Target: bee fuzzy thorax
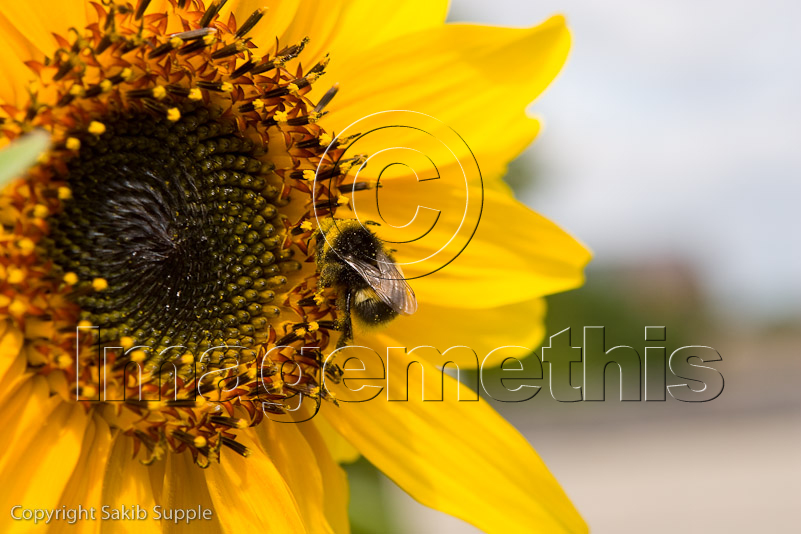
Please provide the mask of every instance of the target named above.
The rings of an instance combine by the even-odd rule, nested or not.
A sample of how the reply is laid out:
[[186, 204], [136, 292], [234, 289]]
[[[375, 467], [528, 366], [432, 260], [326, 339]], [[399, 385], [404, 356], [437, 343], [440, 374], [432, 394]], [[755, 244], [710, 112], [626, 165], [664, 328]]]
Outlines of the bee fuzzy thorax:
[[369, 328], [383, 325], [401, 314], [412, 314], [416, 309], [416, 301], [413, 293], [392, 256], [383, 243], [372, 231], [366, 228], [358, 220], [342, 220], [329, 218], [322, 221], [317, 236], [317, 260], [321, 288], [332, 287], [337, 290], [337, 308], [341, 312], [340, 325], [342, 332], [340, 346], [352, 339], [352, 319], [360, 326]]

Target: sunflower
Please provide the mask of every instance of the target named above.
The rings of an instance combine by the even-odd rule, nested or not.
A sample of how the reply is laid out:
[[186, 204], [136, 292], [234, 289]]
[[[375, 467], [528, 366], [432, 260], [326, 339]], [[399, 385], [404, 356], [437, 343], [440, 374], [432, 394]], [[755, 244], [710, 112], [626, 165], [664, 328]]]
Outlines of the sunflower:
[[[428, 235], [396, 250], [419, 301], [419, 311], [378, 330], [357, 330], [353, 343], [387, 358], [387, 347], [468, 346], [481, 356], [507, 344], [518, 357], [542, 339], [543, 295], [579, 286], [589, 253], [559, 228], [517, 203], [501, 179], [506, 166], [536, 135], [539, 123], [524, 111], [560, 70], [569, 49], [569, 34], [559, 16], [529, 30], [444, 24], [447, 2], [187, 0], [46, 0], [0, 3], [0, 142], [4, 145], [38, 129], [49, 133], [52, 143], [25, 175], [5, 184], [0, 195], [0, 416], [4, 491], [1, 531], [29, 531], [33, 520], [15, 520], [10, 508], [49, 510], [97, 509], [97, 520], [51, 520], [49, 528], [88, 531], [207, 530], [211, 532], [347, 532], [347, 482], [339, 463], [360, 453], [422, 503], [461, 518], [487, 531], [585, 532], [583, 521], [529, 443], [485, 403], [425, 402], [411, 393], [407, 402], [347, 402], [345, 358], [331, 357], [343, 323], [340, 289], [321, 284], [314, 253], [321, 219], [354, 219], [357, 208], [370, 219], [408, 221], [421, 190], [442, 218]], [[464, 143], [447, 147], [452, 162], [436, 166], [434, 184], [401, 166], [376, 174], [387, 138], [363, 118], [380, 121], [387, 109], [426, 118], [423, 125], [393, 123], [392, 142], [425, 155], [442, 152], [438, 141], [457, 132]], [[445, 391], [470, 392], [436, 366], [437, 355], [401, 353], [386, 375], [402, 384], [408, 364], [416, 359], [427, 373], [440, 373]], [[449, 241], [467, 197], [482, 201], [470, 213], [481, 223]], [[135, 505], [150, 511], [151, 520], [101, 520], [101, 512]], [[174, 511], [201, 507], [214, 513], [187, 526]], [[466, 176], [463, 161], [479, 162], [480, 172]], [[465, 178], [459, 187], [445, 177], [459, 169]], [[385, 199], [361, 209], [367, 198]], [[165, 518], [152, 520], [157, 505]]]

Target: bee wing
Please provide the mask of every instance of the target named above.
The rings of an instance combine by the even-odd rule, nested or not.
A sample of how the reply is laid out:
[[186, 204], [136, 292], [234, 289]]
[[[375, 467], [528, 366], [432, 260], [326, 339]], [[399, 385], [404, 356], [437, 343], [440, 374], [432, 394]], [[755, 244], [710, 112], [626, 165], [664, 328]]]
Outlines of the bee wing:
[[[382, 297], [383, 300], [400, 314], [411, 315], [417, 311], [417, 304], [416, 297], [413, 290], [406, 280], [400, 267], [396, 264], [383, 252], [379, 251], [377, 258], [382, 277], [381, 281], [387, 283], [392, 287], [388, 292], [394, 305], [389, 302]], [[376, 290], [380, 297], [382, 292]]]
[[417, 311], [417, 302], [414, 292], [404, 278], [400, 269], [383, 251], [377, 254], [378, 268], [356, 257], [342, 257], [343, 260], [365, 279], [381, 300], [399, 314], [410, 315]]

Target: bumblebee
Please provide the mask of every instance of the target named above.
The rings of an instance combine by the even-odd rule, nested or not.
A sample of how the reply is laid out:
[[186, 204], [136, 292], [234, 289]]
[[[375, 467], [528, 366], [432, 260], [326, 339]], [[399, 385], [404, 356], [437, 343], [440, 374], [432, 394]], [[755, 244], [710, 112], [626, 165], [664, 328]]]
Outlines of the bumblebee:
[[343, 315], [339, 324], [342, 334], [337, 346], [342, 347], [353, 339], [353, 320], [365, 327], [375, 327], [389, 322], [400, 314], [411, 315], [417, 310], [417, 302], [413, 291], [404, 278], [400, 267], [396, 265], [389, 251], [377, 236], [358, 221], [328, 218], [321, 221], [316, 237], [316, 255], [318, 270], [320, 274], [320, 287], [336, 287], [339, 291], [337, 307]]

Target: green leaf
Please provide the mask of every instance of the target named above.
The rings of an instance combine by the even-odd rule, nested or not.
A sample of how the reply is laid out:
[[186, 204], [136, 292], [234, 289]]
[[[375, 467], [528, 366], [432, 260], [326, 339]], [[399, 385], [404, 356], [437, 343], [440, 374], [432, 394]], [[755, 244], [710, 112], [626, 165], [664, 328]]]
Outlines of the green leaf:
[[50, 134], [43, 130], [36, 130], [15, 141], [4, 149], [0, 151], [0, 190], [13, 179], [19, 176], [34, 164], [39, 156], [48, 148], [50, 141]]

